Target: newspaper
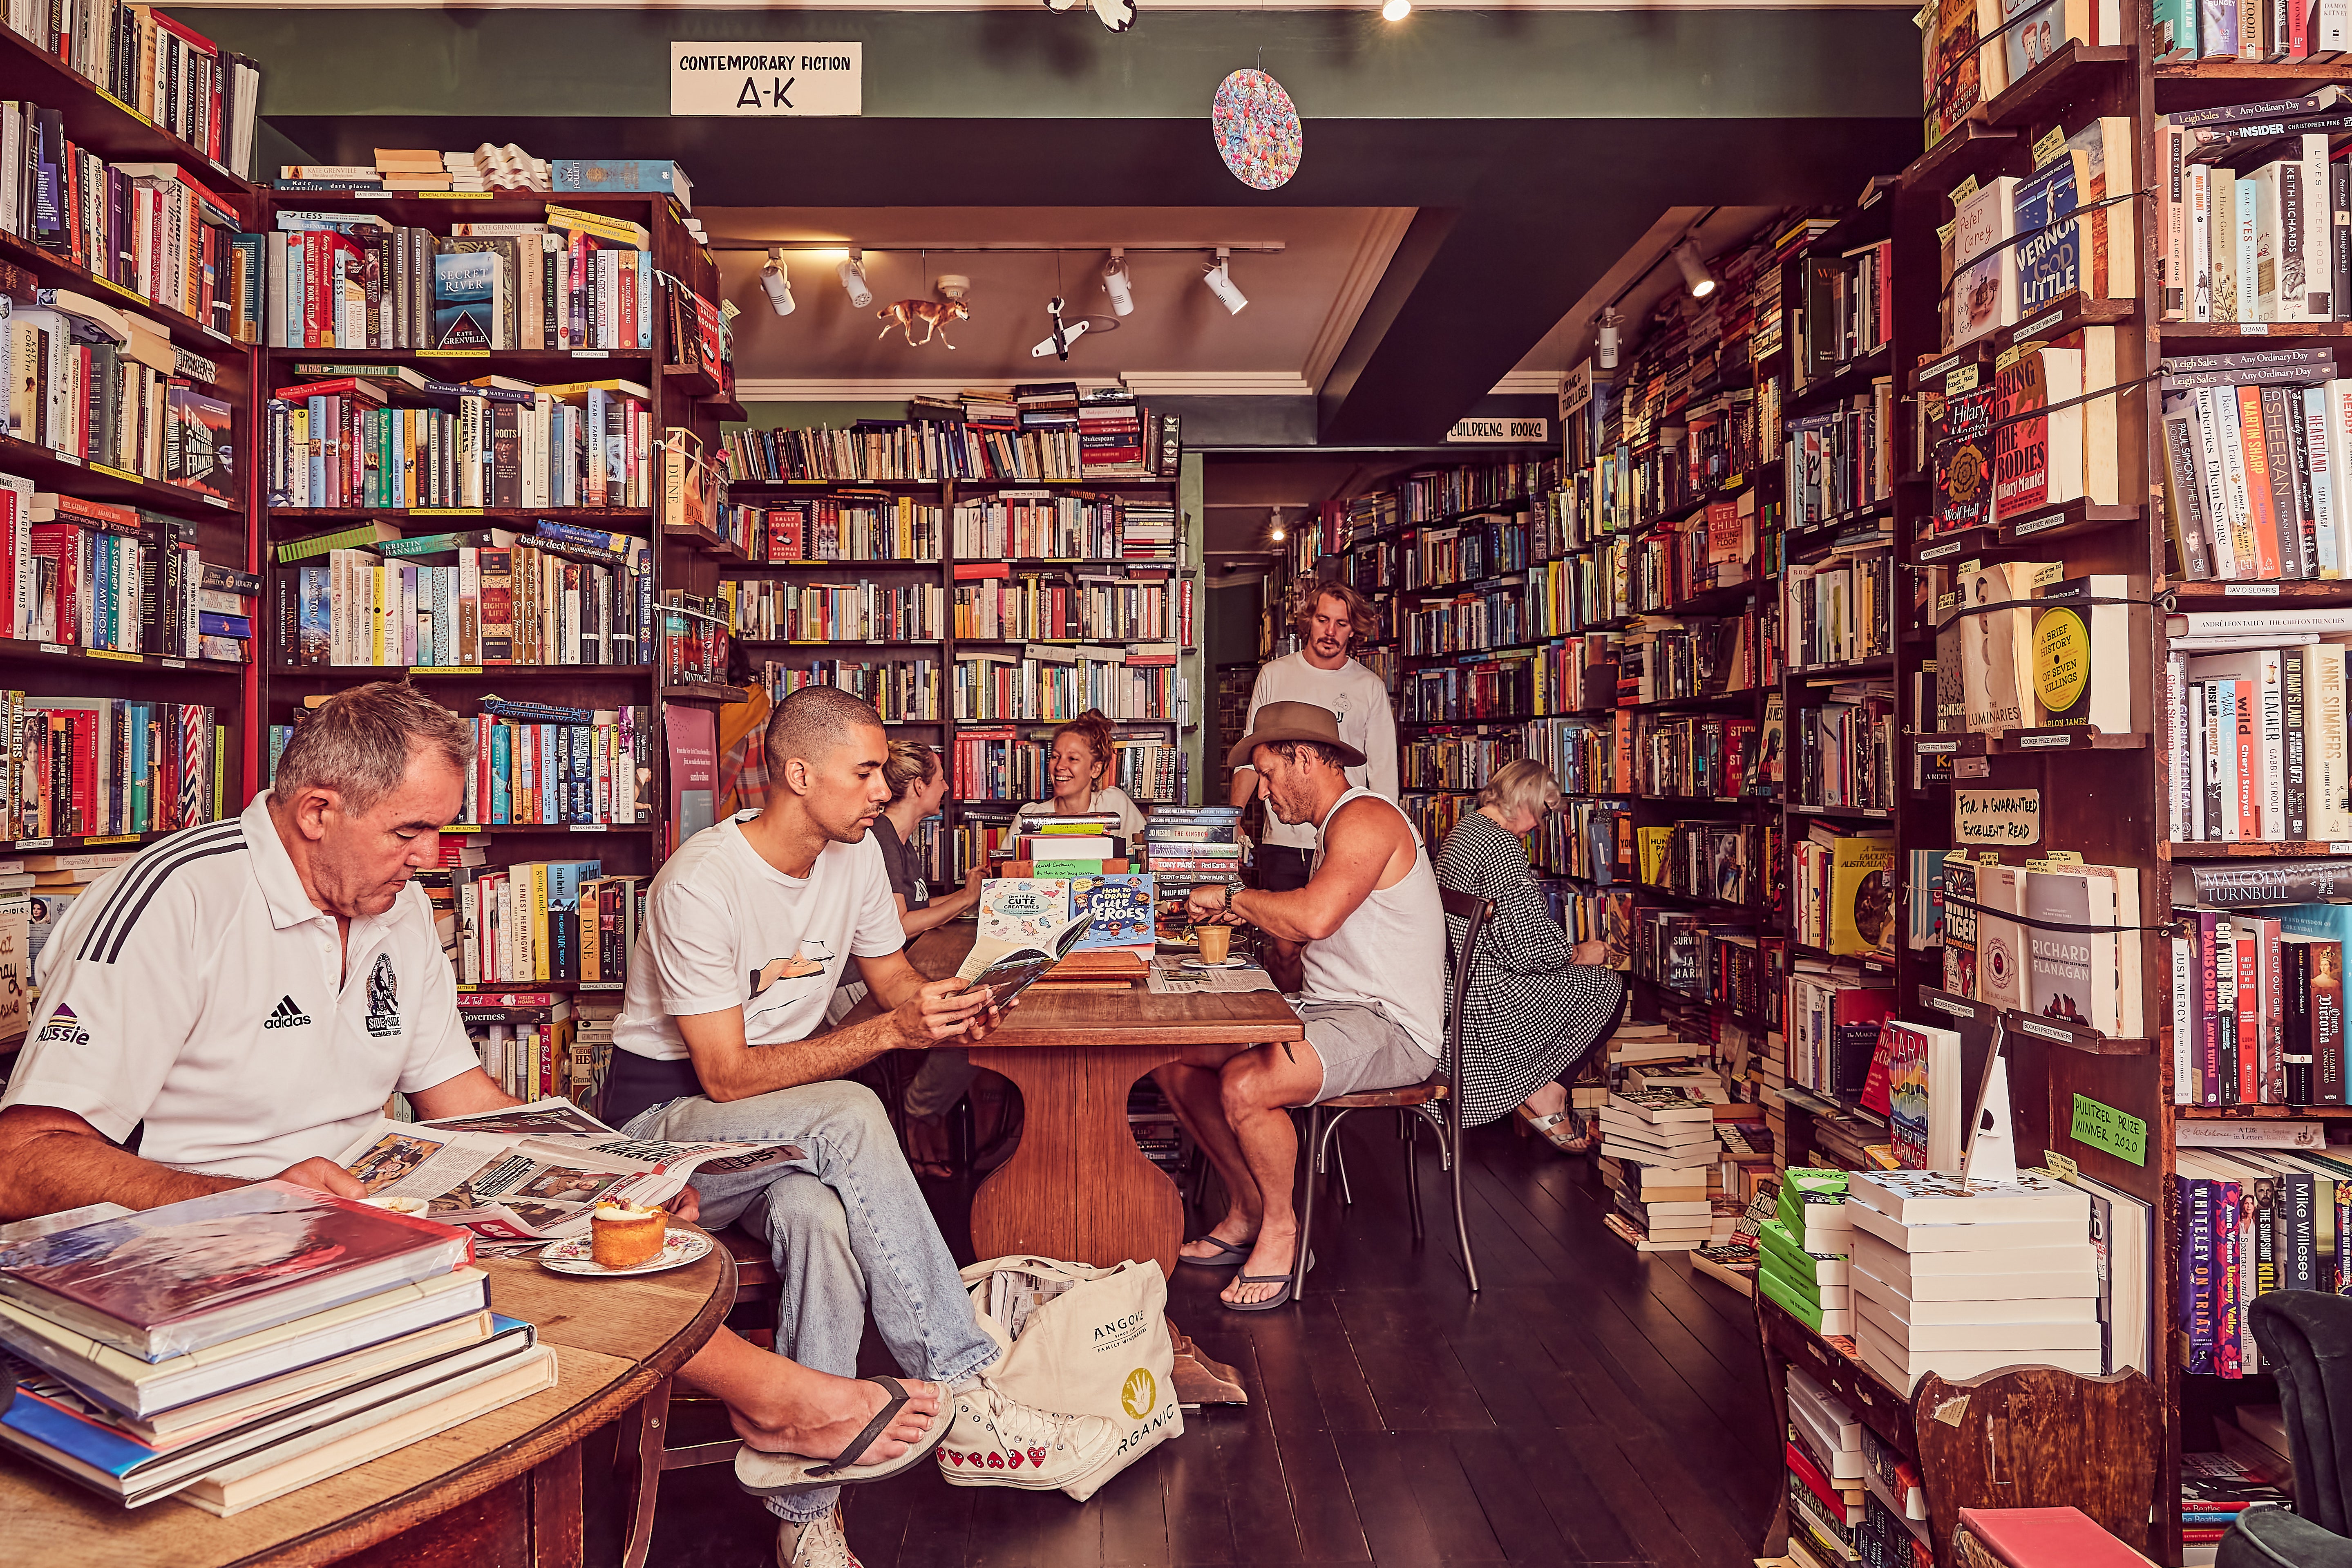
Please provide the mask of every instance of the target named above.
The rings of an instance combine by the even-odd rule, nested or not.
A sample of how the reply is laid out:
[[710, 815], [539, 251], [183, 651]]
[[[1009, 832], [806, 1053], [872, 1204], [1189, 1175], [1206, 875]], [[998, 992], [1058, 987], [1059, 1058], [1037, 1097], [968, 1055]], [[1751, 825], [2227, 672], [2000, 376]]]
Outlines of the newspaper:
[[1278, 988], [1267, 971], [1258, 964], [1236, 962], [1233, 967], [1218, 969], [1186, 968], [1186, 956], [1171, 955], [1154, 958], [1148, 974], [1147, 986], [1151, 994], [1180, 995], [1275, 991]]
[[586, 1234], [594, 1205], [607, 1201], [637, 1206], [659, 1205], [677, 1194], [697, 1173], [737, 1172], [800, 1160], [804, 1154], [795, 1145], [745, 1142], [682, 1142], [629, 1138], [562, 1099], [552, 1098], [520, 1106], [426, 1122], [402, 1122], [381, 1117], [340, 1154], [337, 1162], [365, 1186], [370, 1198], [421, 1201], [433, 1219], [468, 1229], [485, 1243], [530, 1243]]

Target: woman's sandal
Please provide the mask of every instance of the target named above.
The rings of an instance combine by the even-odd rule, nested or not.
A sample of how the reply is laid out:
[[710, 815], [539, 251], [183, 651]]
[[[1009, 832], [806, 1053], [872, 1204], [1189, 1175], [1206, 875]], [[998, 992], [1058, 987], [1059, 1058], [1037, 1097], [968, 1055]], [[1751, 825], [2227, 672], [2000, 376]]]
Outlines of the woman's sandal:
[[1540, 1137], [1563, 1154], [1581, 1154], [1591, 1151], [1593, 1140], [1590, 1132], [1579, 1136], [1563, 1129], [1563, 1123], [1570, 1129], [1575, 1125], [1571, 1111], [1567, 1109], [1543, 1116], [1532, 1115], [1523, 1104], [1515, 1111], [1524, 1133]]

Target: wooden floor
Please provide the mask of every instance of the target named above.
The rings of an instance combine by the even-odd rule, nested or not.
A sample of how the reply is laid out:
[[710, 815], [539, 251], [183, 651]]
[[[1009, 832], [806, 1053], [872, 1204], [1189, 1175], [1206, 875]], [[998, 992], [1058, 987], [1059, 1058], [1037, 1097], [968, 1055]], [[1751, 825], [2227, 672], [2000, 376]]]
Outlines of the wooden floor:
[[[1055, 1494], [950, 1488], [934, 1471], [852, 1490], [848, 1537], [866, 1568], [977, 1568], [1280, 1564], [1636, 1563], [1716, 1568], [1750, 1563], [1778, 1472], [1748, 1301], [1671, 1256], [1643, 1260], [1602, 1229], [1603, 1196], [1589, 1161], [1564, 1159], [1500, 1126], [1472, 1132], [1465, 1201], [1485, 1289], [1470, 1297], [1454, 1256], [1443, 1183], [1427, 1139], [1422, 1143], [1430, 1241], [1414, 1250], [1403, 1205], [1401, 1152], [1387, 1121], [1358, 1116], [1348, 1126], [1355, 1205], [1324, 1207], [1307, 1300], [1257, 1316], [1224, 1312], [1213, 1299], [1224, 1273], [1179, 1268], [1171, 1314], [1213, 1354], [1239, 1368], [1255, 1403], [1209, 1410], [1082, 1507]], [[717, 1467], [665, 1479], [650, 1568], [751, 1568], [772, 1560], [768, 1516]], [[958, 1185], [941, 1183], [933, 1197], [951, 1245], [965, 1251]], [[700, 1436], [688, 1417], [673, 1440]]]

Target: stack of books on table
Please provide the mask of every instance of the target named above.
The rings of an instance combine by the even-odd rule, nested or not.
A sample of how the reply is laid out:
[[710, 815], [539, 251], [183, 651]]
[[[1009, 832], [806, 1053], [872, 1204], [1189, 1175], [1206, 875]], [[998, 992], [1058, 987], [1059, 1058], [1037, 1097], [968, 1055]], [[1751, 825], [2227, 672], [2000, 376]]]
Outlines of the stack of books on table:
[[1847, 1212], [1845, 1171], [1793, 1167], [1785, 1173], [1773, 1218], [1759, 1226], [1759, 1285], [1772, 1300], [1819, 1334], [1845, 1337], [1854, 1331], [1848, 1257], [1853, 1222]]
[[1819, 1534], [1853, 1548], [1853, 1531], [1865, 1524], [1867, 1493], [1861, 1424], [1845, 1405], [1791, 1364], [1786, 1373], [1786, 1405], [1789, 1420], [1785, 1457], [1794, 1512]]
[[466, 1231], [271, 1180], [135, 1214], [109, 1204], [13, 1226], [0, 1248], [0, 1364], [15, 1383], [15, 1398], [0, 1415], [0, 1444], [127, 1506], [175, 1495], [213, 1514], [232, 1514], [386, 1454], [556, 1384], [555, 1358], [529, 1324], [494, 1314]]
[[[1044, 864], [1115, 868], [1066, 874], [1009, 875], [983, 879], [973, 953], [984, 963], [1027, 946], [1055, 958], [1043, 984], [1049, 987], [1130, 985], [1143, 983], [1153, 953], [1156, 901], [1151, 876], [1126, 871], [1124, 860], [1097, 858]], [[1018, 874], [1037, 862], [1008, 862], [1007, 870]], [[1084, 843], [1080, 838], [1049, 838], [1044, 843]], [[1073, 817], [1047, 819], [1054, 824], [1083, 820]], [[1108, 837], [1098, 837], [1094, 843], [1110, 845]], [[1087, 922], [1082, 930], [1071, 930], [1081, 919]]]
[[1634, 1089], [1615, 1093], [1599, 1113], [1602, 1176], [1613, 1191], [1616, 1210], [1603, 1223], [1641, 1251], [1690, 1251], [1709, 1242], [1715, 1226], [1707, 1184], [1717, 1149], [1712, 1106], [1679, 1089]]
[[1143, 847], [1144, 868], [1155, 877], [1161, 896], [1180, 905], [1194, 886], [1211, 884], [1237, 885], [1240, 878], [1242, 847], [1239, 839], [1239, 807], [1209, 805], [1205, 806], [1154, 806], [1147, 809]]
[[1951, 1173], [1892, 1171], [1853, 1173], [1849, 1186], [1858, 1318], [1857, 1346], [1864, 1363], [1905, 1396], [1930, 1370], [1958, 1381], [2011, 1365], [2047, 1364], [2091, 1377], [2102, 1374], [2099, 1264], [2090, 1234], [2090, 1194], [2040, 1171], [2021, 1172], [2014, 1182], [1968, 1181]]
[[2291, 1505], [2289, 1491], [2277, 1482], [2290, 1478], [2292, 1472], [2257, 1469], [2222, 1453], [2185, 1453], [2181, 1456], [2179, 1512], [2184, 1555], [2189, 1563], [2200, 1560], [2191, 1554], [2204, 1547], [2208, 1560], [2238, 1514], [2257, 1504]]

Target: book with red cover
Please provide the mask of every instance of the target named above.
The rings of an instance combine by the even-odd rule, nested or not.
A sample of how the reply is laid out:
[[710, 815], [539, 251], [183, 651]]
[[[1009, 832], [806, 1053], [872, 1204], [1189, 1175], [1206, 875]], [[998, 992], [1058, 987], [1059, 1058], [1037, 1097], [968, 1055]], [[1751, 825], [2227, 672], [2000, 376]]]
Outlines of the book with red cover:
[[468, 1232], [273, 1179], [26, 1239], [0, 1251], [0, 1295], [80, 1333], [151, 1362], [201, 1349], [470, 1264], [473, 1250]]
[[1993, 1557], [2008, 1568], [2147, 1568], [2149, 1560], [2109, 1534], [2082, 1511], [2071, 1507], [2020, 1509], [1961, 1509], [1958, 1521]]

